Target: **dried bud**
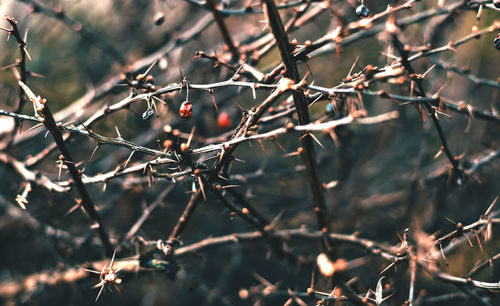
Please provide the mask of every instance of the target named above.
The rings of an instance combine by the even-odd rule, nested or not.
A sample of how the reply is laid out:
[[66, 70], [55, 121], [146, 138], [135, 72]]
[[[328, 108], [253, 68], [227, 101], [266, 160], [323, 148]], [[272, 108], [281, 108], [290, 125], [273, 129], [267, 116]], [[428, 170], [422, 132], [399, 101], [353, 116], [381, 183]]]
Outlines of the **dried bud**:
[[53, 10], [57, 18], [61, 18], [64, 17], [64, 10], [62, 6], [61, 5], [57, 5]]
[[318, 265], [320, 272], [326, 277], [332, 277], [335, 271], [335, 267], [334, 263], [330, 260], [326, 254], [322, 253], [323, 254], [318, 255], [316, 259], [317, 267]]
[[72, 27], [73, 31], [78, 32], [82, 31], [83, 27], [81, 23], [80, 22], [76, 22]]
[[167, 124], [167, 126], [166, 124], [163, 128], [164, 132], [169, 133], [173, 132], [172, 131], [172, 127], [171, 126]]
[[163, 143], [163, 147], [165, 148], [169, 148], [172, 144], [172, 141], [168, 139], [166, 139]]
[[40, 12], [40, 8], [39, 6], [35, 4], [31, 4], [30, 6], [30, 10], [33, 14], [34, 13]]
[[249, 293], [247, 289], [240, 289], [239, 291], [239, 295], [240, 299], [244, 300], [248, 299], [249, 295]]
[[182, 152], [187, 152], [189, 149], [189, 145], [188, 147], [187, 143], [181, 143], [180, 148]]
[[341, 258], [340, 258], [335, 261], [334, 266], [336, 271], [343, 271], [347, 269], [348, 265], [347, 261], [345, 259]]

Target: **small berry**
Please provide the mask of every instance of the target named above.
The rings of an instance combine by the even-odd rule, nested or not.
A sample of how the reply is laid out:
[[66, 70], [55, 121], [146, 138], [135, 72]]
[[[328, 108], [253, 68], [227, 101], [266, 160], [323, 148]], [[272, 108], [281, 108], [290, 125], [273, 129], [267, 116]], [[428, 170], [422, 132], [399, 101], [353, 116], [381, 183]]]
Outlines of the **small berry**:
[[179, 110], [179, 114], [181, 118], [186, 120], [192, 117], [192, 104], [188, 101], [184, 101], [181, 105]]
[[152, 109], [147, 109], [142, 115], [142, 119], [145, 120], [149, 119], [154, 113], [154, 110]]
[[357, 14], [359, 18], [366, 18], [369, 14], [370, 12], [368, 8], [363, 4], [360, 4], [356, 9], [356, 14]]
[[331, 102], [327, 103], [327, 104], [325, 108], [325, 113], [329, 115], [334, 114], [335, 112], [335, 108], [332, 102]]
[[159, 26], [163, 24], [165, 20], [165, 17], [163, 13], [161, 12], [157, 12], [159, 13], [156, 13], [154, 17], [154, 21], [155, 25]]
[[232, 124], [232, 121], [229, 115], [225, 112], [221, 112], [218, 117], [217, 122], [219, 129], [224, 130], [226, 130], [230, 128]]
[[494, 45], [499, 51], [500, 49], [500, 33], [499, 33], [494, 40]]

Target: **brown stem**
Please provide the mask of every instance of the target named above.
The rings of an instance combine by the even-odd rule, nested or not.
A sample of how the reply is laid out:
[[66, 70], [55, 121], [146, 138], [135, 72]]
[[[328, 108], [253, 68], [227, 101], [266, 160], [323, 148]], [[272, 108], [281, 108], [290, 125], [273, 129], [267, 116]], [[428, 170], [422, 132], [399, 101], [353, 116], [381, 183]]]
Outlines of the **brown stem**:
[[49, 131], [53, 137], [61, 154], [60, 158], [65, 164], [81, 197], [81, 204], [90, 218], [94, 222], [93, 227], [96, 227], [99, 237], [101, 240], [107, 256], [111, 256], [114, 250], [93, 202], [81, 179], [81, 171], [77, 169], [73, 160], [64, 142], [61, 131], [54, 119], [52, 114], [48, 106], [45, 101], [38, 97], [39, 101], [38, 111], [40, 111], [43, 118], [43, 124]]
[[[326, 209], [324, 197], [324, 192], [319, 177], [314, 147], [312, 137], [306, 133], [302, 133], [301, 142], [303, 150], [302, 156], [306, 167], [309, 185], [312, 194], [314, 205], [314, 210], [316, 214], [319, 229], [328, 231], [328, 225], [326, 219]], [[300, 82], [300, 78], [295, 60], [290, 53], [291, 49], [284, 27], [275, 4], [272, 0], [264, 0], [266, 15], [272, 32], [276, 40], [285, 68], [285, 77], [289, 78], [297, 83]], [[297, 112], [299, 124], [303, 125], [310, 123], [307, 101], [303, 92], [298, 91], [294, 91], [293, 96], [294, 102]]]
[[235, 45], [234, 44], [230, 35], [227, 27], [224, 22], [223, 16], [222, 15], [217, 8], [217, 6], [215, 2], [215, 0], [207, 0], [207, 4], [208, 4], [213, 14], [215, 20], [217, 24], [222, 36], [225, 43], [229, 49], [232, 54], [232, 57], [233, 61], [237, 61], [239, 57], [239, 52]]
[[[417, 86], [419, 92], [422, 97], [426, 97], [425, 90], [423, 84], [423, 79], [415, 74], [415, 72], [408, 59], [408, 51], [406, 51], [404, 46], [401, 42], [397, 37], [395, 33], [392, 34], [392, 42], [395, 48], [397, 49], [401, 56], [401, 63], [403, 66], [410, 74], [415, 76], [414, 80]], [[448, 146], [447, 141], [434, 109], [432, 105], [428, 102], [423, 102], [424, 105], [429, 113], [441, 141], [443, 150], [450, 162], [454, 170], [458, 170], [458, 161], [453, 155], [450, 150]]]
[[[9, 34], [13, 35], [18, 43], [20, 57], [17, 61], [16, 66], [20, 69], [19, 80], [26, 83], [29, 73], [26, 68], [26, 43], [22, 37], [17, 26], [17, 21], [13, 18], [7, 16], [6, 19], [10, 24], [12, 28], [9, 32]], [[15, 112], [20, 114], [27, 100], [23, 90], [20, 86], [18, 90], [17, 106]], [[21, 121], [15, 120], [14, 128], [12, 131], [11, 138], [7, 146], [9, 146], [13, 143], [14, 137], [21, 124]]]
[[184, 210], [183, 214], [182, 214], [171, 233], [168, 239], [170, 241], [176, 240], [180, 237], [184, 230], [188, 222], [191, 218], [199, 202], [201, 194], [201, 190], [198, 190], [192, 194], [190, 199]]

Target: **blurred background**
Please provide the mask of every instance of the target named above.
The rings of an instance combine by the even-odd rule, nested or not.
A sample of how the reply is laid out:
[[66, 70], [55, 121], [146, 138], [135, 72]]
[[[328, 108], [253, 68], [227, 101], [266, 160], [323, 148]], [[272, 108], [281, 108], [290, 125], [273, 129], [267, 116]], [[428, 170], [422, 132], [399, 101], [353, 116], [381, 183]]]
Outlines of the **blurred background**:
[[[53, 113], [64, 122], [86, 120], [104, 106], [114, 104], [131, 94], [120, 74], [132, 79], [156, 62], [149, 72], [157, 89], [185, 78], [192, 84], [205, 84], [229, 80], [240, 63], [233, 63], [210, 11], [196, 1], [144, 1], [78, 0], [57, 1], [0, 1], [0, 14], [15, 18], [21, 34], [27, 33], [29, 88], [46, 99]], [[321, 99], [310, 107], [312, 121], [345, 116], [349, 105], [364, 106], [369, 116], [397, 110], [400, 118], [380, 124], [336, 127], [336, 144], [329, 133], [314, 133], [321, 145], [315, 145], [322, 182], [338, 182], [325, 192], [330, 228], [335, 233], [352, 234], [391, 246], [399, 244], [404, 231], [440, 236], [455, 230], [455, 221], [467, 225], [479, 219], [499, 194], [499, 164], [496, 156], [459, 185], [447, 175], [449, 162], [444, 154], [435, 158], [442, 144], [430, 119], [423, 122], [415, 107], [374, 96], [357, 94], [342, 98], [346, 105], [333, 114], [324, 111], [331, 99]], [[265, 242], [241, 243], [210, 249], [178, 259], [181, 269], [174, 281], [162, 272], [127, 274], [118, 291], [105, 289], [96, 304], [145, 305], [276, 305], [288, 302], [287, 288], [304, 293], [311, 283], [311, 265], [321, 250], [319, 240], [289, 240], [288, 249], [306, 263], [295, 267], [273, 254]], [[0, 282], [23, 282], [25, 277], [46, 271], [58, 272], [104, 258], [99, 244], [94, 243], [88, 217], [78, 209], [68, 213], [75, 205], [76, 191], [52, 192], [33, 183], [26, 211], [21, 211], [15, 200], [28, 184], [7, 162], [0, 169]], [[500, 106], [499, 51], [492, 45], [498, 29], [470, 40], [451, 51], [442, 52], [411, 63], [420, 74], [437, 64], [426, 76], [424, 84], [428, 97], [436, 93], [455, 104], [464, 103], [493, 114], [497, 120], [483, 120], [447, 110], [439, 118], [450, 149], [465, 169], [491, 152], [498, 152], [500, 131], [497, 110]], [[120, 137], [150, 148], [164, 148], [166, 124], [179, 131], [183, 140], [195, 127], [192, 148], [205, 146], [208, 140], [223, 141], [242, 118], [242, 112], [260, 104], [271, 91], [257, 90], [255, 100], [249, 88], [225, 87], [213, 91], [189, 90], [194, 116], [189, 120], [180, 120], [177, 109], [187, 96], [186, 90], [160, 96], [155, 115], [145, 121], [142, 114], [150, 108], [144, 100], [109, 115], [92, 125], [92, 130], [106, 137]], [[252, 206], [269, 220], [277, 218], [275, 229], [317, 228], [311, 197], [301, 159], [293, 154], [300, 145], [297, 134], [285, 134], [274, 141], [264, 140], [242, 144], [234, 154], [239, 161], [232, 162], [230, 181]], [[120, 242], [148, 205], [152, 204], [167, 187], [174, 186], [135, 234], [147, 240], [167, 239], [189, 199], [193, 178], [180, 179], [175, 185], [167, 178], [152, 179], [140, 172], [93, 184], [86, 185], [112, 238]], [[382, 24], [382, 29], [350, 42], [337, 48], [329, 44], [298, 65], [302, 77], [309, 72], [307, 82], [329, 88], [339, 85], [352, 68], [355, 74], [368, 65], [383, 67], [394, 61], [383, 27], [387, 17], [374, 20], [372, 30]], [[401, 27], [403, 42], [415, 48], [429, 44], [433, 49], [472, 34], [476, 25], [481, 31], [498, 22], [499, 12], [490, 1], [474, 1], [470, 5]], [[224, 1], [218, 4], [230, 12], [224, 20], [231, 36], [249, 64], [267, 74], [281, 61], [275, 46], [264, 52], [264, 45], [252, 48], [269, 33], [259, 1]], [[34, 124], [26, 122], [12, 140], [13, 119], [0, 116], [1, 151], [57, 182], [59, 173], [56, 150], [33, 163], [33, 158], [53, 142], [42, 128], [27, 132]], [[1, 303], [39, 305], [93, 305], [98, 290], [90, 288], [100, 281], [95, 275], [74, 281], [32, 286], [32, 290], [0, 296]], [[182, 244], [188, 245], [209, 237], [256, 230], [239, 218], [235, 217], [208, 192], [182, 236]], [[129, 167], [150, 160], [149, 156], [118, 147], [103, 145], [93, 154], [97, 142], [78, 135], [67, 142], [74, 159], [87, 177], [110, 172], [129, 159]], [[341, 18], [347, 24], [360, 20], [355, 11], [358, 1], [309, 2], [311, 15], [288, 34], [302, 46], [308, 40], [313, 42], [339, 26]], [[444, 272], [462, 277], [476, 265], [499, 253], [498, 226], [493, 226], [493, 239], [480, 245], [472, 238], [473, 248], [466, 241], [447, 255], [447, 264], [439, 263]], [[374, 290], [381, 272], [391, 263], [354, 246], [338, 244], [337, 256], [349, 260], [363, 258], [364, 264], [347, 272], [357, 293]], [[2, 31], [0, 42], [0, 74], [0, 109], [14, 111], [17, 106], [18, 86], [11, 66], [20, 55], [16, 40]], [[472, 305], [478, 302], [453, 285], [438, 282], [419, 269], [415, 286], [417, 301], [425, 305], [425, 297], [456, 293], [456, 297], [444, 300], [441, 305]], [[402, 305], [408, 296], [410, 274], [407, 262], [385, 272], [384, 282], [392, 296], [384, 304]], [[458, 1], [424, 1], [393, 14], [398, 21], [455, 5]], [[369, 89], [410, 96], [411, 83], [376, 82]], [[364, 1], [372, 15], [403, 1]], [[474, 278], [498, 283], [500, 272], [496, 263]], [[259, 133], [275, 129], [296, 118], [291, 115], [260, 125]], [[290, 20], [301, 3], [288, 0], [289, 8], [279, 9], [284, 23]], [[82, 239], [80, 245], [47, 233], [47, 226]], [[119, 251], [117, 258], [137, 255], [137, 244], [129, 240]], [[331, 281], [316, 275], [318, 291], [331, 292]], [[284, 96], [269, 115], [290, 107], [290, 101]], [[497, 293], [483, 290], [477, 293], [489, 297], [490, 304], [500, 303]], [[229, 114], [229, 127], [218, 124], [219, 113]], [[266, 281], [276, 286], [272, 294], [262, 294]], [[32, 103], [27, 103], [21, 113], [33, 115]], [[212, 163], [210, 154], [196, 156], [197, 160]], [[196, 58], [196, 50], [219, 59]], [[461, 74], [445, 68], [446, 64], [466, 70]], [[474, 83], [468, 75], [491, 81]], [[0, 26], [7, 29], [11, 25], [3, 18]], [[244, 73], [241, 80], [256, 81]], [[478, 3], [484, 4], [478, 20]], [[314, 305], [315, 299], [305, 298], [306, 303]], [[70, 177], [63, 171], [61, 182]], [[158, 170], [172, 170], [164, 166]]]

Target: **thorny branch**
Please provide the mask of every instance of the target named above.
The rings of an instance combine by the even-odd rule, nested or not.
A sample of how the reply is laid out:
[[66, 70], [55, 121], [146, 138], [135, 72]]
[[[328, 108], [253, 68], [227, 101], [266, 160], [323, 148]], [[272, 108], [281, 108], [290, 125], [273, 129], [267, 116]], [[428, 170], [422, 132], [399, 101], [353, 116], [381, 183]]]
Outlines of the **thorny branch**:
[[[313, 199], [313, 206], [317, 217], [318, 227], [322, 230], [328, 231], [328, 227], [326, 217], [326, 209], [324, 197], [324, 192], [321, 187], [312, 137], [306, 133], [302, 133], [301, 139], [301, 143], [303, 151], [302, 155], [308, 176], [309, 185]], [[270, 0], [264, 0], [265, 11], [269, 25], [277, 43], [284, 66], [285, 71], [284, 76], [289, 78], [298, 84], [301, 80], [298, 71], [296, 63], [292, 56], [290, 55], [291, 47], [274, 1]], [[304, 93], [296, 90], [293, 94], [294, 103], [298, 118], [299, 124], [304, 125], [310, 122], [308, 107]]]
[[[25, 37], [22, 37], [17, 26], [17, 22], [14, 18], [6, 17], [6, 19], [9, 23], [11, 25], [11, 29], [7, 30], [9, 35], [14, 36], [18, 44], [19, 50], [19, 59], [17, 59], [15, 64], [9, 66], [11, 67], [20, 69], [18, 75], [16, 76], [19, 81], [26, 83], [28, 77], [30, 73], [26, 67], [26, 61], [27, 57], [29, 57], [27, 49], [27, 31]], [[26, 96], [23, 90], [20, 86], [18, 90], [17, 106], [15, 110], [16, 113], [21, 113], [26, 102]], [[14, 136], [17, 132], [19, 128], [21, 123], [16, 119], [15, 124], [12, 132], [12, 136], [9, 142], [9, 146], [14, 139]]]
[[113, 253], [113, 248], [108, 235], [97, 212], [94, 204], [81, 178], [82, 171], [77, 168], [63, 140], [61, 131], [59, 126], [55, 121], [51, 111], [43, 98], [35, 96], [33, 92], [23, 83], [19, 80], [19, 85], [24, 90], [26, 94], [33, 103], [36, 112], [40, 112], [42, 117], [41, 121], [51, 134], [55, 141], [61, 154], [59, 158], [67, 167], [73, 180], [75, 186], [81, 197], [81, 204], [84, 209], [93, 223], [91, 227], [97, 230], [99, 237], [108, 256]]

